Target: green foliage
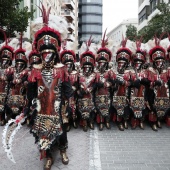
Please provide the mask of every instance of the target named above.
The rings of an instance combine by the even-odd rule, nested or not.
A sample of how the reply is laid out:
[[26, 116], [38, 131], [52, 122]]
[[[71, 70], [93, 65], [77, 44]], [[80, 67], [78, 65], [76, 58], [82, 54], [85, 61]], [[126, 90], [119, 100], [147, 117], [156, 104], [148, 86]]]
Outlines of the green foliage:
[[137, 28], [131, 24], [126, 26], [127, 28], [126, 33], [126, 37], [128, 37], [128, 39], [134, 41], [137, 35]]
[[[129, 37], [130, 40], [134, 41], [136, 36], [138, 38], [142, 36], [143, 37], [143, 41], [145, 44], [148, 40], [152, 39], [155, 35], [158, 37], [164, 32], [169, 32], [170, 34], [170, 7], [169, 5], [170, 3], [167, 3], [163, 2], [158, 5], [157, 8], [160, 12], [160, 13], [154, 16], [148, 23], [148, 25], [143, 28], [138, 32], [137, 31], [134, 26], [130, 25], [127, 26], [126, 37]], [[166, 33], [163, 38], [165, 38], [167, 37]]]
[[34, 11], [29, 12], [28, 9], [28, 7], [24, 7], [23, 9], [19, 9], [18, 5], [20, 4], [22, 0], [0, 0], [0, 17], [1, 15], [0, 23], [0, 27], [6, 30], [8, 36], [10, 36], [14, 34], [14, 31], [21, 32], [27, 31], [26, 30], [28, 25], [28, 21], [32, 16], [33, 18], [33, 13]]
[[[146, 42], [154, 37], [154, 35], [157, 35], [158, 38], [163, 32], [170, 32], [170, 19], [169, 21], [170, 15], [170, 8], [169, 3], [163, 3], [165, 2], [161, 3], [157, 6], [157, 7], [160, 12], [160, 13], [156, 15], [149, 21], [147, 26], [142, 29], [138, 32], [138, 35], [142, 35], [143, 37], [143, 41]], [[167, 36], [166, 34], [165, 36]]]

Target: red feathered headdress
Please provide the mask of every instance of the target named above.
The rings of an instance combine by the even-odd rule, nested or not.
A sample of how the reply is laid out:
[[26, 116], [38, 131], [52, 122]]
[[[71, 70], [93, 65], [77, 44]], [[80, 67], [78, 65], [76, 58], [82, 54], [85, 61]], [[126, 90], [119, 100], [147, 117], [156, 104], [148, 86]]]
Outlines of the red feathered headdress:
[[63, 50], [60, 54], [60, 59], [63, 64], [67, 63], [65, 62], [71, 62], [69, 61], [74, 62], [75, 62], [76, 56], [74, 51], [72, 50], [68, 50], [67, 47], [67, 40], [64, 40], [62, 46], [63, 46]]
[[93, 39], [92, 40], [92, 36], [91, 35], [89, 39], [86, 43], [86, 46], [87, 48], [85, 52], [81, 54], [80, 58], [80, 62], [81, 66], [85, 65], [89, 65], [89, 64], [93, 66], [95, 66], [95, 54], [91, 51], [89, 49]]
[[133, 62], [135, 60], [139, 60], [145, 62], [146, 60], [146, 51], [142, 50], [141, 47], [142, 37], [138, 40], [136, 40], [136, 53], [133, 57]]
[[15, 60], [16, 62], [21, 60], [25, 62], [27, 64], [28, 61], [26, 56], [25, 53], [26, 52], [22, 47], [22, 43], [23, 39], [22, 41], [23, 35], [23, 33], [20, 33], [20, 48], [15, 51]]
[[128, 38], [124, 39], [123, 35], [122, 38], [122, 42], [121, 43], [122, 47], [117, 51], [116, 60], [117, 61], [122, 60], [126, 60], [124, 61], [130, 62], [131, 57], [132, 53], [131, 50], [126, 47], [126, 45]]
[[4, 30], [0, 29], [1, 32], [3, 33], [5, 41], [5, 45], [1, 48], [0, 53], [0, 57], [3, 58], [7, 58], [12, 61], [14, 57], [14, 49], [10, 46], [8, 44], [8, 40], [6, 36], [6, 34]]
[[29, 59], [29, 64], [31, 65], [35, 63], [35, 64], [41, 60], [41, 57], [39, 53], [35, 48], [33, 44], [32, 46], [32, 50], [28, 57]]
[[108, 43], [108, 38], [105, 39], [106, 35], [106, 34], [107, 28], [104, 33], [104, 37], [103, 35], [101, 47], [99, 50], [98, 48], [96, 60], [98, 62], [101, 60], [106, 60], [104, 61], [109, 62], [111, 60], [112, 54], [112, 53], [106, 46]]
[[35, 35], [35, 39], [34, 41], [35, 47], [37, 51], [43, 51], [50, 50], [54, 52], [60, 51], [61, 45], [61, 36], [59, 32], [60, 31], [54, 30], [56, 29], [51, 28], [48, 26], [50, 10], [51, 10], [51, 6], [46, 12], [46, 10], [43, 4], [41, 3], [42, 4], [42, 8], [39, 7], [40, 11], [41, 9], [43, 21], [44, 27], [38, 31], [37, 32]]
[[151, 63], [152, 62], [158, 59], [166, 59], [166, 55], [165, 54], [166, 52], [164, 48], [160, 46], [160, 42], [162, 38], [165, 33], [162, 33], [160, 36], [160, 38], [157, 38], [156, 34], [154, 37], [155, 41], [155, 45], [157, 45], [149, 51], [150, 59]]

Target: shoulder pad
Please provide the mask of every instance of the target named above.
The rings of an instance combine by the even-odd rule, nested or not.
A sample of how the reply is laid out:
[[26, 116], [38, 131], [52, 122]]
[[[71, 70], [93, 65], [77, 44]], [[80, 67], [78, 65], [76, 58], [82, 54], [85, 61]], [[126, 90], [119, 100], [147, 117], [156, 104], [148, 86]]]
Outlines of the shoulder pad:
[[42, 69], [42, 64], [35, 64], [34, 63], [33, 68], [38, 69]]
[[54, 68], [61, 68], [66, 66], [61, 63], [57, 63], [59, 64], [54, 65]]

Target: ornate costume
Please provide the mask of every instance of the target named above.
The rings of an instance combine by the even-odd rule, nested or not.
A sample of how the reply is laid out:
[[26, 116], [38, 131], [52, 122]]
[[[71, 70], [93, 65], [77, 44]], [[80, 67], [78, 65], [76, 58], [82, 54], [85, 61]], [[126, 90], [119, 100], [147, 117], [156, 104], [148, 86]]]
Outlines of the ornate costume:
[[68, 113], [68, 115], [65, 115], [68, 117], [67, 131], [69, 131], [71, 127], [72, 124], [74, 128], [77, 128], [77, 122], [76, 105], [77, 98], [76, 93], [77, 93], [78, 73], [76, 69], [75, 68], [75, 64], [76, 57], [75, 53], [72, 48], [74, 47], [69, 47], [74, 44], [71, 42], [64, 41], [63, 44], [63, 50], [60, 54], [60, 58], [62, 63], [66, 66], [68, 72], [69, 80], [71, 84], [72, 88], [74, 91], [74, 96], [69, 99], [70, 100], [65, 103], [70, 103], [69, 104], [70, 108], [67, 107], [67, 104], [65, 106], [66, 113]]
[[[10, 107], [8, 108], [12, 113], [12, 118], [14, 118], [21, 113], [26, 105], [26, 100], [27, 82], [27, 78], [28, 74], [27, 63], [28, 61], [25, 54], [25, 50], [23, 49], [22, 48], [22, 42], [21, 45], [19, 49], [15, 51], [15, 67], [9, 67], [6, 71], [6, 73], [9, 77], [11, 74], [12, 78], [12, 79], [10, 83], [10, 89], [9, 96], [7, 101], [7, 105]], [[21, 43], [22, 41], [22, 33], [21, 35]]]
[[5, 115], [6, 113], [7, 103], [7, 97], [9, 93], [10, 88], [9, 85], [9, 77], [7, 77], [6, 73], [6, 69], [10, 66], [11, 66], [14, 55], [14, 49], [10, 46], [8, 45], [6, 35], [4, 31], [3, 31], [5, 39], [5, 45], [1, 48], [0, 53], [0, 65], [1, 63], [0, 70], [0, 102], [0, 124], [1, 126], [5, 125], [5, 124], [7, 120], [5, 120], [5, 116], [8, 116], [8, 120], [10, 117], [10, 115]]
[[146, 115], [145, 108], [146, 107], [145, 102], [145, 97], [144, 99], [145, 91], [145, 81], [147, 77], [147, 70], [143, 68], [144, 65], [146, 61], [146, 52], [141, 49], [141, 39], [136, 41], [136, 45], [137, 49], [136, 50], [136, 54], [134, 55], [132, 60], [134, 72], [130, 74], [132, 74], [133, 79], [129, 88], [131, 92], [131, 101], [130, 101], [133, 112], [131, 120], [131, 125], [133, 130], [134, 129], [139, 125], [141, 129], [144, 129], [144, 127], [143, 123]]
[[110, 129], [110, 115], [111, 99], [111, 95], [112, 87], [113, 87], [115, 83], [114, 79], [115, 81], [116, 76], [113, 70], [109, 69], [109, 63], [111, 59], [112, 55], [111, 51], [106, 47], [107, 42], [108, 44], [108, 39], [105, 39], [106, 30], [102, 41], [102, 45], [97, 52], [96, 63], [97, 61], [98, 66], [97, 70], [99, 75], [99, 79], [97, 84], [96, 85], [95, 98], [95, 102], [97, 113], [97, 123], [99, 123], [99, 130], [103, 130], [103, 123], [105, 123], [107, 129]]
[[[168, 91], [169, 89], [168, 95], [169, 93], [169, 99], [170, 97], [170, 67], [168, 67], [167, 69], [168, 83], [167, 81], [168, 87]], [[166, 113], [166, 122], [167, 126], [170, 126], [170, 108], [169, 108]], [[167, 54], [168, 52], [167, 56], [167, 60], [170, 60], [170, 45], [167, 49]], [[170, 40], [170, 35], [168, 34], [169, 42]]]
[[[36, 65], [33, 66], [31, 73], [29, 77], [29, 83], [37, 83], [37, 96], [33, 99], [32, 103], [32, 107], [36, 107], [35, 108], [37, 112], [31, 131], [35, 137], [36, 141], [38, 144], [41, 155], [41, 158], [48, 158], [45, 166], [45, 170], [50, 170], [53, 162], [51, 151], [53, 146], [57, 144], [59, 148], [62, 159], [63, 164], [68, 164], [69, 160], [66, 154], [67, 142], [67, 134], [65, 130], [63, 125], [64, 121], [62, 118], [62, 111], [63, 111], [61, 107], [63, 103], [63, 99], [66, 98], [68, 99], [73, 93], [70, 83], [68, 81], [68, 74], [66, 69], [64, 65], [60, 63], [59, 58], [59, 53], [61, 46], [61, 35], [57, 28], [48, 26], [48, 23], [50, 26], [50, 21], [56, 21], [59, 19], [52, 15], [49, 21], [49, 16], [50, 8], [47, 13], [42, 5], [44, 27], [35, 33], [35, 38], [34, 42], [36, 50], [41, 54], [42, 64]], [[55, 24], [52, 25], [55, 26]]]
[[155, 44], [156, 46], [149, 51], [150, 59], [153, 63], [153, 68], [150, 68], [149, 71], [149, 76], [148, 78], [151, 82], [151, 86], [150, 86], [154, 92], [154, 99], [152, 103], [150, 101], [150, 104], [149, 102], [151, 111], [149, 114], [149, 121], [152, 122], [152, 129], [155, 131], [157, 131], [157, 127], [161, 128], [161, 120], [165, 119], [165, 113], [168, 108], [170, 103], [169, 104], [168, 90], [169, 90], [167, 82], [168, 82], [168, 73], [166, 68], [165, 67], [166, 56], [165, 53], [165, 49], [159, 45], [160, 43], [160, 39], [157, 39], [157, 37], [155, 37]]
[[94, 124], [93, 126], [94, 120], [94, 116], [95, 118], [94, 112], [95, 108], [94, 103], [94, 90], [93, 88], [95, 84], [98, 80], [97, 74], [94, 71], [95, 59], [95, 55], [91, 50], [90, 52], [89, 48], [91, 44], [91, 37], [87, 43], [87, 50], [83, 53], [81, 54], [80, 59], [81, 66], [82, 70], [79, 74], [78, 81], [78, 92], [77, 90], [78, 96], [78, 111], [80, 112], [81, 120], [81, 125], [83, 126], [83, 130], [86, 131], [88, 130], [88, 122], [91, 129], [94, 129]]
[[[32, 101], [35, 97], [36, 99], [37, 93], [37, 89], [36, 91], [37, 86], [37, 82], [33, 83], [32, 81], [32, 83], [28, 83], [27, 87], [29, 90], [29, 94], [27, 91], [27, 106], [25, 108], [24, 113], [28, 115], [27, 118], [27, 125], [33, 125], [34, 117], [34, 112], [33, 114], [34, 108], [31, 108], [32, 104]], [[29, 67], [28, 76], [32, 75], [31, 74], [31, 72], [34, 67], [34, 65], [38, 65], [41, 64], [42, 60], [41, 62], [41, 57], [39, 53], [34, 49], [30, 52], [30, 53], [28, 57], [29, 61]]]
[[126, 39], [122, 41], [122, 48], [120, 48], [117, 52], [116, 59], [117, 63], [116, 80], [117, 78], [116, 84], [116, 88], [114, 89], [113, 104], [116, 110], [116, 119], [118, 124], [119, 130], [123, 131], [123, 130], [128, 128], [127, 120], [129, 119], [130, 113], [129, 100], [130, 102], [130, 94], [128, 89], [130, 78], [131, 80], [130, 72], [128, 68], [128, 64], [129, 65], [132, 52], [131, 53], [130, 49], [126, 48], [126, 45], [127, 39]]

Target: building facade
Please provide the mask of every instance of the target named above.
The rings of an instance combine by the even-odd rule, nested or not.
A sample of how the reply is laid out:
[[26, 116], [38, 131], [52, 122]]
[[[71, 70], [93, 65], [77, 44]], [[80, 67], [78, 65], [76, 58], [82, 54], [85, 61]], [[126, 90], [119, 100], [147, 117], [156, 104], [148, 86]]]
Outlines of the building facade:
[[[50, 14], [55, 15], [60, 15], [66, 18], [66, 19], [68, 23], [68, 39], [71, 41], [77, 41], [78, 37], [78, 0], [41, 0], [42, 4], [47, 8], [51, 7], [51, 9]], [[42, 15], [40, 9], [36, 6], [40, 6], [41, 7], [40, 1], [38, 0], [24, 0], [20, 2], [19, 8], [22, 8], [26, 6], [28, 7], [29, 11], [35, 10], [34, 15], [34, 16], [31, 20], [30, 18], [29, 25], [31, 21], [32, 20]], [[29, 27], [28, 25], [27, 30], [24, 35], [25, 38], [26, 36], [29, 40], [31, 36], [30, 33], [30, 25]]]
[[92, 35], [94, 41], [96, 42], [101, 40], [102, 34], [102, 17], [103, 19], [102, 11], [103, 1], [101, 0], [79, 0], [79, 4], [78, 9], [79, 7], [79, 13], [78, 17], [79, 19], [78, 28], [79, 28], [78, 32], [78, 36], [79, 44], [80, 44], [84, 41], [88, 40], [91, 35]]
[[142, 29], [143, 28], [148, 25], [148, 21], [150, 21], [155, 15], [159, 13], [159, 10], [155, 7], [159, 4], [163, 2], [167, 3], [169, 2], [170, 4], [170, 0], [138, 0], [138, 20], [139, 24], [138, 27], [138, 31]]
[[[22, 8], [26, 6], [27, 6], [29, 11], [31, 11], [35, 10], [34, 15], [34, 17], [29, 20], [29, 27], [28, 25], [27, 30], [24, 34], [24, 38], [25, 37], [29, 39], [31, 38], [30, 31], [30, 25], [31, 21], [38, 17], [42, 16], [41, 12], [39, 8], [36, 6], [40, 6], [41, 8], [40, 0], [24, 0], [20, 2], [19, 8], [23, 9]], [[61, 11], [62, 0], [43, 0], [41, 1], [42, 3], [45, 7], [46, 8], [51, 6], [51, 14], [56, 15], [60, 15]]]
[[132, 25], [136, 27], [137, 29], [138, 25], [138, 19], [136, 18], [132, 18], [134, 19], [128, 19], [124, 20], [116, 27], [110, 31], [107, 35], [107, 37], [108, 37], [113, 40], [115, 44], [119, 45], [120, 44], [122, 40], [122, 36], [125, 37], [126, 37], [126, 34], [127, 26], [131, 24]]
[[77, 41], [78, 37], [78, 18], [77, 20], [78, 16], [78, 0], [62, 0], [61, 12], [61, 16], [64, 16], [66, 19], [68, 23], [68, 37], [67, 39], [71, 41]]

